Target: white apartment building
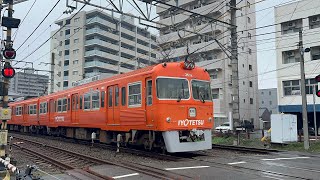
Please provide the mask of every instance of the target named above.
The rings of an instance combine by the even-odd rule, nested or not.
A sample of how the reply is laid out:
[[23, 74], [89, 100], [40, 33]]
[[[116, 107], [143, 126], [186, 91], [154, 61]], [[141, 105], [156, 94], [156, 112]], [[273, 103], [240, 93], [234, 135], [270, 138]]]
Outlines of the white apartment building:
[[[231, 61], [215, 41], [214, 38], [218, 39], [221, 44], [230, 49], [231, 43], [229, 25], [218, 23], [210, 23], [210, 19], [206, 19], [202, 17], [190, 17], [188, 13], [184, 12], [183, 10], [171, 11], [169, 6], [158, 3], [157, 8], [157, 12], [160, 17], [159, 22], [171, 26], [171, 28], [164, 26], [160, 26], [160, 36], [157, 41], [163, 45], [167, 42], [172, 42], [170, 47], [165, 46], [159, 54], [159, 59], [168, 59], [171, 61], [183, 60], [187, 53], [187, 43], [189, 48], [189, 53], [196, 51], [191, 58], [195, 61], [197, 65], [207, 69], [211, 76], [211, 85], [214, 104], [215, 127], [222, 122], [230, 120], [232, 116], [232, 74]], [[238, 49], [239, 92], [240, 109], [240, 120], [248, 120], [254, 123], [255, 127], [259, 128], [258, 111], [258, 95], [257, 64], [255, 34], [256, 21], [254, 0], [240, 0], [236, 2], [238, 9], [237, 14]], [[225, 4], [230, 1], [216, 0], [178, 0], [177, 2], [179, 7], [226, 22], [230, 23], [230, 8]], [[175, 0], [164, 1], [172, 5], [177, 5]], [[185, 32], [184, 29], [202, 34], [202, 36], [193, 33]], [[181, 37], [185, 37], [185, 41], [178, 41]]]
[[109, 14], [97, 9], [88, 12], [84, 11], [77, 14], [74, 18], [70, 19], [73, 15], [55, 22], [60, 27], [65, 26], [58, 32], [53, 30], [52, 34], [56, 33], [51, 42], [51, 48], [54, 58], [54, 92], [69, 88], [75, 85], [78, 81], [88, 77], [92, 77], [96, 75], [111, 76], [115, 74], [128, 72], [135, 69], [151, 65], [156, 63], [156, 53], [151, 49], [155, 49], [156, 36], [152, 34], [143, 28], [137, 27], [134, 23], [134, 19], [127, 16], [123, 16], [119, 19]]
[[[298, 48], [299, 36], [299, 29], [302, 28], [303, 32], [303, 47], [312, 49], [304, 54], [307, 101], [307, 105], [309, 124], [312, 128], [313, 124], [313, 100], [312, 93], [314, 84], [316, 85], [316, 89], [318, 89], [318, 85], [313, 78], [320, 73], [320, 37], [319, 33], [320, 27], [320, 13], [317, 9], [320, 5], [320, 1], [309, 0], [305, 0], [280, 6], [275, 8], [275, 23], [280, 25], [276, 25], [276, 35], [277, 69], [281, 69], [277, 71], [278, 87], [278, 98], [279, 112], [294, 114], [298, 114], [298, 129], [302, 128], [302, 99], [300, 89], [301, 89], [300, 74], [300, 52]], [[320, 99], [316, 96], [316, 111], [320, 112]], [[320, 114], [317, 112], [318, 118]]]

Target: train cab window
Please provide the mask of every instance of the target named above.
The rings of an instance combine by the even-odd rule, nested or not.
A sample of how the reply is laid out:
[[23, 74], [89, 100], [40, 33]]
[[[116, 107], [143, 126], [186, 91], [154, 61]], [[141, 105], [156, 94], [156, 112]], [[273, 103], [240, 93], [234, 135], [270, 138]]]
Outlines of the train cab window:
[[92, 93], [92, 98], [91, 96], [92, 102], [92, 109], [99, 109], [99, 105], [100, 103], [99, 98], [100, 100], [99, 95], [99, 91], [95, 91], [93, 92]]
[[104, 107], [105, 101], [105, 91], [101, 91], [101, 107]]
[[108, 106], [111, 107], [112, 107], [112, 87], [109, 87], [108, 90]]
[[91, 100], [91, 93], [88, 93], [84, 94], [84, 109], [90, 109], [91, 107], [90, 108]]
[[147, 105], [152, 105], [152, 80], [148, 80], [147, 83], [147, 93], [146, 91], [147, 99]]
[[211, 90], [210, 83], [206, 81], [193, 80], [191, 81], [192, 87], [192, 93], [193, 97], [195, 100], [199, 100], [203, 101], [207, 100], [211, 101], [212, 99], [211, 94]]
[[125, 106], [126, 104], [126, 87], [122, 87], [121, 90], [121, 102], [122, 106]]
[[117, 85], [115, 88], [115, 106], [118, 106], [119, 102], [119, 89]]
[[141, 83], [135, 83], [133, 84], [129, 84], [128, 92], [129, 90], [128, 96], [128, 100], [129, 106], [137, 106], [141, 105]]
[[173, 99], [178, 100], [185, 99], [189, 99], [190, 95], [189, 92], [189, 88], [188, 81], [187, 79], [167, 78], [157, 78], [156, 82], [157, 86], [157, 97], [160, 99]]

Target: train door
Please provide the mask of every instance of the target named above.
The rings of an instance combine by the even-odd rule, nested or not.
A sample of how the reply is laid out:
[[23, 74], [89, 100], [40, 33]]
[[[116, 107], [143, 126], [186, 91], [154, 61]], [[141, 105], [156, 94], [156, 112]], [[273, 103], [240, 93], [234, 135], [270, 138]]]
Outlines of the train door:
[[50, 99], [49, 102], [49, 123], [53, 123], [54, 119], [53, 115], [55, 110], [55, 104], [53, 99]]
[[107, 111], [108, 117], [107, 124], [118, 125], [119, 125], [120, 115], [120, 110], [119, 105], [120, 107], [119, 100], [119, 89], [118, 85], [112, 85], [114, 86], [109, 86], [107, 90], [108, 91], [107, 102], [108, 102]]
[[77, 123], [79, 122], [79, 118], [78, 114], [79, 104], [78, 100], [79, 100], [78, 94], [73, 94], [71, 97], [71, 123]]
[[113, 86], [109, 86], [107, 89], [107, 94], [108, 92], [107, 99], [107, 124], [114, 124], [114, 100], [113, 96], [114, 92], [113, 92], [114, 87]]
[[28, 107], [25, 103], [23, 109], [24, 109], [23, 116], [23, 123], [26, 123], [27, 121], [28, 111]]
[[154, 122], [153, 115], [153, 110], [152, 106], [153, 102], [152, 91], [153, 87], [152, 80], [151, 78], [146, 78], [146, 82], [145, 83], [146, 87], [145, 90], [146, 88], [145, 95], [146, 95], [145, 98], [146, 99], [145, 102], [146, 118], [146, 125], [149, 126], [153, 126], [153, 120]]

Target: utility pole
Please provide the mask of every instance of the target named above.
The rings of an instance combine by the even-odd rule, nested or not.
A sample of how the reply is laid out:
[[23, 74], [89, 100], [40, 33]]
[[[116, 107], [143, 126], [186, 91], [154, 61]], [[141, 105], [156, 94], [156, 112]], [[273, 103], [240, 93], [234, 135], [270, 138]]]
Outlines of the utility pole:
[[232, 79], [231, 77], [232, 83], [232, 108], [233, 130], [235, 130], [235, 124], [238, 124], [240, 120], [239, 103], [239, 88], [238, 59], [238, 52], [237, 47], [238, 49], [237, 39], [237, 35], [236, 16], [236, 10], [237, 12], [236, 4], [236, 0], [231, 0], [230, 3], [231, 26], [231, 54], [232, 74]]
[[50, 93], [53, 93], [54, 91], [54, 72], [53, 74], [54, 70], [54, 68], [55, 62], [54, 64], [55, 60], [55, 53], [52, 53], [51, 56], [51, 65], [50, 63], [51, 67], [51, 72], [52, 70], [51, 74], [50, 89]]
[[315, 100], [316, 88], [316, 84], [314, 84], [313, 87], [313, 103], [314, 117], [314, 122], [315, 134], [315, 138], [317, 141], [317, 135], [318, 131], [317, 128], [317, 124], [316, 120], [317, 122], [316, 115]]
[[302, 111], [303, 127], [304, 143], [304, 147], [307, 151], [309, 148], [309, 141], [308, 126], [307, 107], [307, 103], [305, 85], [305, 78], [304, 59], [304, 53], [302, 35], [302, 28], [300, 28], [299, 33], [299, 43], [300, 57], [300, 61], [301, 87], [302, 105]]

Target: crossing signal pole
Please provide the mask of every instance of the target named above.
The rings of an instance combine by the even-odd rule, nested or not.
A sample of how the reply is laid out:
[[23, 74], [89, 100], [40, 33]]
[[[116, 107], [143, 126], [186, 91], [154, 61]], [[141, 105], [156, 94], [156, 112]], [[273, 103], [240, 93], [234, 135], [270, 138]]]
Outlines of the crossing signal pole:
[[[5, 48], [3, 52], [3, 55], [5, 59], [5, 63], [3, 68], [2, 71], [2, 75], [4, 76], [3, 89], [2, 96], [3, 94], [3, 99], [2, 108], [0, 111], [0, 119], [2, 120], [0, 132], [0, 155], [2, 159], [5, 159], [5, 161], [10, 162], [10, 157], [7, 157], [7, 155], [5, 151], [5, 148], [7, 144], [7, 138], [8, 134], [7, 127], [7, 121], [11, 119], [11, 110], [8, 106], [8, 99], [9, 101], [8, 93], [10, 78], [14, 77], [16, 71], [12, 68], [10, 60], [14, 59], [16, 56], [16, 51], [12, 48], [13, 46], [11, 38], [12, 34], [12, 28], [18, 28], [18, 27], [20, 23], [20, 19], [16, 19], [12, 17], [13, 13], [13, 0], [2, 0], [3, 5], [4, 4], [8, 4], [8, 16], [6, 17], [2, 17], [2, 26], [7, 28], [6, 32], [7, 34], [6, 39]], [[0, 164], [0, 172], [2, 176], [4, 176], [8, 177], [8, 173], [6, 173], [5, 165], [4, 164]]]

